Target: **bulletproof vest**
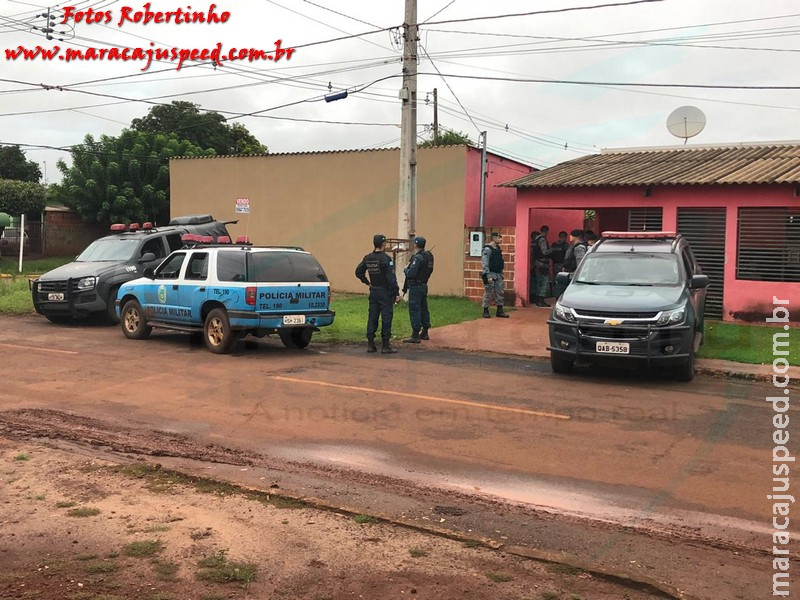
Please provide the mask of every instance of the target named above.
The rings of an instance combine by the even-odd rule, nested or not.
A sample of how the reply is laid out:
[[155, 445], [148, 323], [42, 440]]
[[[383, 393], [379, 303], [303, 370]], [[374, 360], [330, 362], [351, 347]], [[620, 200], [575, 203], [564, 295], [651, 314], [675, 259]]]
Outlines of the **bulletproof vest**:
[[378, 287], [389, 287], [389, 282], [386, 277], [385, 271], [388, 267], [389, 259], [385, 253], [373, 252], [364, 257], [371, 285]]
[[540, 240], [544, 237], [541, 235], [539, 235], [534, 238], [533, 245], [533, 251], [532, 249], [534, 259], [541, 259], [546, 258], [542, 252], [540, 245]]
[[489, 260], [489, 271], [493, 273], [502, 273], [504, 266], [504, 260], [502, 254], [502, 250], [498, 247], [493, 247], [487, 244], [486, 248], [487, 247], [491, 249], [491, 254]]
[[[577, 260], [574, 251], [575, 247], [569, 247], [566, 254], [564, 267], [570, 272], [576, 271], [577, 267]], [[574, 246], [582, 246], [587, 247], [587, 244], [584, 242], [580, 242]]]
[[434, 258], [432, 252], [424, 250], [420, 254], [422, 255], [423, 261], [418, 270], [416, 279], [417, 279], [423, 283], [427, 283], [434, 269]]

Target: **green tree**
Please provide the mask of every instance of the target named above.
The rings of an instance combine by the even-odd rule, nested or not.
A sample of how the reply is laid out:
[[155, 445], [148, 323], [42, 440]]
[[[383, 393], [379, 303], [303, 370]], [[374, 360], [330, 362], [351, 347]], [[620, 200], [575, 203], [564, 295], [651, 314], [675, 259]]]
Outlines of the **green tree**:
[[174, 133], [181, 139], [186, 140], [203, 149], [213, 149], [217, 155], [227, 155], [241, 153], [268, 153], [268, 148], [264, 146], [241, 124], [229, 125], [221, 114], [214, 112], [202, 112], [196, 104], [183, 101], [174, 101], [168, 105], [160, 105], [152, 107], [146, 116], [132, 120], [131, 128], [136, 131], [150, 133]]
[[169, 215], [169, 157], [213, 155], [213, 150], [204, 150], [174, 134], [148, 133], [126, 129], [118, 137], [102, 136], [97, 140], [90, 135], [85, 136], [84, 143], [71, 149], [72, 163], [69, 167], [62, 159], [57, 165], [63, 176], [62, 182], [57, 187], [57, 195], [65, 205], [79, 213], [83, 220], [103, 223], [152, 220], [166, 223]]
[[39, 182], [42, 176], [39, 165], [35, 162], [27, 160], [24, 153], [18, 145], [0, 147], [0, 179], [5, 179], [32, 182]]
[[447, 130], [440, 131], [438, 142], [435, 144], [433, 135], [427, 140], [420, 144], [419, 147], [426, 148], [437, 146], [460, 145], [474, 145], [466, 133]]
[[0, 212], [6, 213], [13, 216], [18, 216], [24, 213], [37, 212], [44, 209], [46, 202], [46, 191], [45, 186], [35, 182], [31, 182], [6, 179], [0, 179]]

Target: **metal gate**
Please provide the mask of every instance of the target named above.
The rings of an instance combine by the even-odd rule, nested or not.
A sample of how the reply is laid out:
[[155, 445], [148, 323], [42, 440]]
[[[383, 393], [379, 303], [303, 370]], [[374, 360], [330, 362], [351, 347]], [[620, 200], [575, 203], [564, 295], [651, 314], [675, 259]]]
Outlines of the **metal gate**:
[[628, 212], [628, 231], [660, 231], [662, 228], [662, 221], [663, 209], [660, 207], [639, 207], [637, 208], [630, 208]]
[[705, 316], [712, 319], [722, 319], [723, 313], [726, 213], [726, 208], [679, 208], [677, 212], [678, 233], [682, 234], [689, 242], [693, 252], [704, 273], [709, 277], [709, 285], [706, 297]]

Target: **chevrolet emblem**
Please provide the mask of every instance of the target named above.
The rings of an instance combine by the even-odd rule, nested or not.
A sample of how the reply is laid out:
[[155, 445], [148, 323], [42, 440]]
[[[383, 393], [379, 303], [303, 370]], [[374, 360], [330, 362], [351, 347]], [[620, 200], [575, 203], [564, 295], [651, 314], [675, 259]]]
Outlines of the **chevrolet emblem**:
[[623, 320], [612, 319], [608, 319], [603, 323], [608, 325], [615, 326], [619, 325], [623, 323]]

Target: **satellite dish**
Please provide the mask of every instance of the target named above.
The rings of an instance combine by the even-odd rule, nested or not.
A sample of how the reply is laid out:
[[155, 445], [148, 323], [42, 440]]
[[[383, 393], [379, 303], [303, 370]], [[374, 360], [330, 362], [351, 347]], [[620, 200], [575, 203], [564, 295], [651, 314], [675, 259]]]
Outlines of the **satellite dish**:
[[669, 116], [667, 120], [667, 128], [670, 133], [675, 136], [684, 139], [684, 145], [688, 140], [688, 138], [698, 135], [704, 128], [706, 124], [706, 119], [704, 113], [698, 108], [691, 106], [683, 106], [673, 111]]

